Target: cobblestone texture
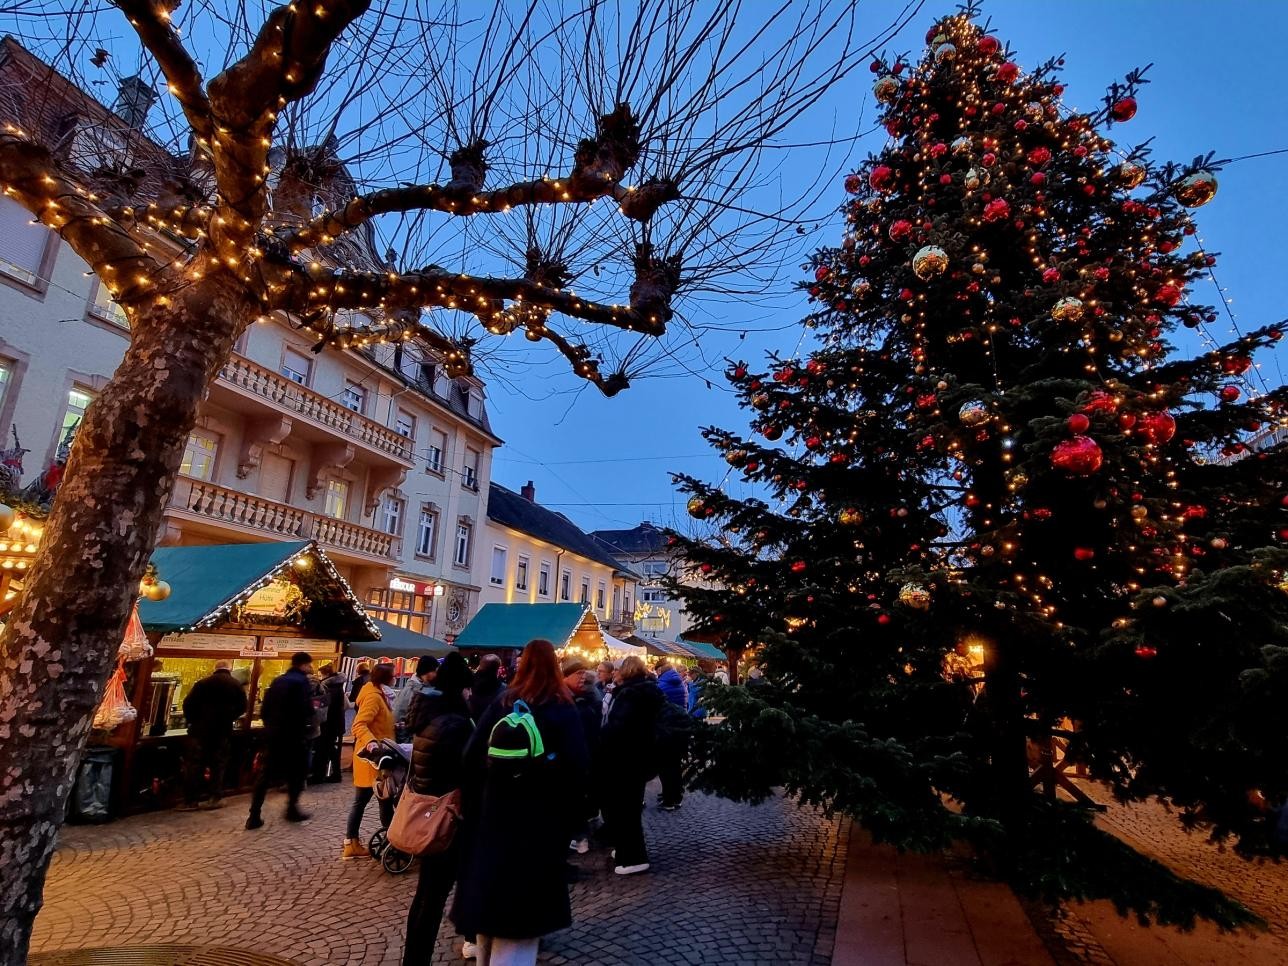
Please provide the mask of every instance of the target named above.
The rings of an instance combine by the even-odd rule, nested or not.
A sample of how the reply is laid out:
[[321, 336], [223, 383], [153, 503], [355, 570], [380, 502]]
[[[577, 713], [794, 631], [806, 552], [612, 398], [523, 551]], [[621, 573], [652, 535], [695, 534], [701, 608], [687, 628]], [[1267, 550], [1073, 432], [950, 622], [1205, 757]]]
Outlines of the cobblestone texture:
[[[102, 826], [66, 827], [47, 880], [44, 908], [36, 922], [32, 951], [169, 943], [209, 944], [259, 951], [307, 964], [386, 964], [399, 962], [406, 911], [415, 885], [415, 872], [395, 878], [369, 860], [339, 861], [342, 827], [352, 791], [345, 783], [308, 789], [304, 804], [315, 818], [302, 827], [281, 820], [282, 798], [270, 796], [264, 830], [244, 832], [247, 798], [236, 798], [218, 812], [149, 814]], [[779, 799], [754, 808], [694, 794], [677, 813], [659, 813], [651, 805], [645, 817], [654, 871], [626, 879], [613, 875], [609, 856], [600, 850], [574, 859], [583, 877], [573, 888], [574, 926], [546, 939], [540, 961], [558, 964], [793, 964], [823, 966], [831, 961], [847, 844], [838, 823]], [[432, 963], [458, 962], [459, 939], [445, 926]], [[363, 834], [373, 829], [374, 807]]]

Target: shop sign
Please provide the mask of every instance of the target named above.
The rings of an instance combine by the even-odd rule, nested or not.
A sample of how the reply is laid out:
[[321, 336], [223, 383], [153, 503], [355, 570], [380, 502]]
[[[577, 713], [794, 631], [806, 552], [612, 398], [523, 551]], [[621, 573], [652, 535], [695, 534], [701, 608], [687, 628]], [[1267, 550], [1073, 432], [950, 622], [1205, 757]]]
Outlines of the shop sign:
[[256, 649], [253, 645], [249, 647], [243, 647], [240, 652], [239, 656], [245, 658], [275, 658], [279, 656], [279, 653], [275, 647], [270, 647], [265, 641], [265, 646], [261, 649]]
[[164, 636], [159, 642], [159, 647], [163, 649], [181, 649], [207, 651], [234, 651], [254, 648], [256, 640], [255, 636], [241, 635], [225, 635], [205, 633], [175, 633]]
[[265, 648], [271, 648], [274, 652], [287, 653], [303, 651], [315, 654], [336, 654], [339, 650], [338, 642], [334, 640], [284, 637], [264, 637], [263, 642]]
[[389, 589], [395, 591], [413, 593], [417, 593], [418, 587], [416, 583], [402, 579], [394, 576], [389, 583]]
[[279, 580], [257, 589], [241, 608], [242, 619], [247, 615], [258, 615], [269, 616], [280, 619], [291, 619], [297, 617], [303, 611], [306, 604], [304, 596], [298, 587], [288, 581]]

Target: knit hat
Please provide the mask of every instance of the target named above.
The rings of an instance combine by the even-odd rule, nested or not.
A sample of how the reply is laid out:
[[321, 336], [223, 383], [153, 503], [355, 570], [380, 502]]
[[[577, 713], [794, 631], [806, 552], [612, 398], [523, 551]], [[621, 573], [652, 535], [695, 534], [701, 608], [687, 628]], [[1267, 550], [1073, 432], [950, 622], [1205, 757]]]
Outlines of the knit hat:
[[587, 669], [585, 662], [578, 657], [574, 656], [566, 656], [561, 663], [561, 675], [566, 678], [570, 675]]

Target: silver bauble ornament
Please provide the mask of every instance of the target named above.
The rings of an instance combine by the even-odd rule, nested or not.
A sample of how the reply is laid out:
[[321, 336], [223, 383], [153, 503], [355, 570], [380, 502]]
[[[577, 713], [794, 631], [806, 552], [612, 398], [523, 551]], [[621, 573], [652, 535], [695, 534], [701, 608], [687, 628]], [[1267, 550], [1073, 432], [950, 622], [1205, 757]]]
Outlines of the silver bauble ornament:
[[1051, 310], [1051, 314], [1054, 319], [1061, 321], [1076, 321], [1082, 317], [1084, 310], [1083, 302], [1079, 299], [1074, 297], [1064, 297], [1057, 301]]
[[899, 590], [898, 599], [900, 603], [914, 610], [925, 610], [929, 608], [931, 601], [931, 594], [924, 586], [916, 583], [906, 583]]
[[881, 103], [891, 103], [896, 99], [900, 88], [900, 81], [892, 75], [885, 75], [876, 81], [873, 90], [875, 98]]
[[871, 283], [865, 279], [858, 279], [851, 285], [851, 290], [854, 295], [862, 297], [867, 295], [871, 290]]
[[1118, 180], [1122, 186], [1128, 189], [1132, 189], [1140, 185], [1145, 179], [1147, 173], [1144, 166], [1130, 161], [1124, 161], [1118, 168], [1116, 174]]
[[938, 246], [928, 245], [917, 251], [912, 260], [912, 267], [915, 274], [923, 280], [943, 273], [948, 265], [948, 257], [946, 252]]
[[974, 144], [969, 136], [961, 136], [951, 141], [950, 148], [954, 155], [962, 155], [970, 153]]
[[959, 420], [964, 426], [975, 427], [988, 422], [991, 418], [991, 414], [986, 404], [979, 400], [969, 400], [960, 407], [958, 413]]
[[934, 53], [935, 59], [937, 63], [948, 62], [955, 60], [957, 53], [957, 48], [951, 42], [944, 42], [936, 47]]
[[991, 180], [991, 176], [987, 169], [975, 167], [968, 170], [964, 177], [963, 183], [966, 189], [972, 191], [988, 184]]

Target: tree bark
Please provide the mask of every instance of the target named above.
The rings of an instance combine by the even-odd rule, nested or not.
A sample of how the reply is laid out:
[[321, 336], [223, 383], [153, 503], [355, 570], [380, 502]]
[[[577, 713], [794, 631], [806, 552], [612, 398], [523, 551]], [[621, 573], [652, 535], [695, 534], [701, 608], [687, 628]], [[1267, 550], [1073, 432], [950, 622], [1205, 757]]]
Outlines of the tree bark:
[[204, 280], [184, 286], [165, 303], [127, 308], [135, 336], [110, 385], [90, 406], [79, 429], [58, 495], [19, 603], [0, 638], [0, 966], [25, 963], [33, 922], [41, 906], [45, 875], [97, 705], [114, 664], [140, 578], [152, 552], [172, 482], [209, 381], [227, 359], [237, 333], [254, 318], [255, 310], [237, 281], [203, 265]]
[[985, 664], [985, 693], [989, 713], [991, 752], [992, 792], [998, 817], [1007, 825], [1021, 819], [1031, 796], [1027, 750], [1027, 739], [1020, 677], [1009, 649], [1017, 645], [1015, 641], [999, 638], [988, 651]]

